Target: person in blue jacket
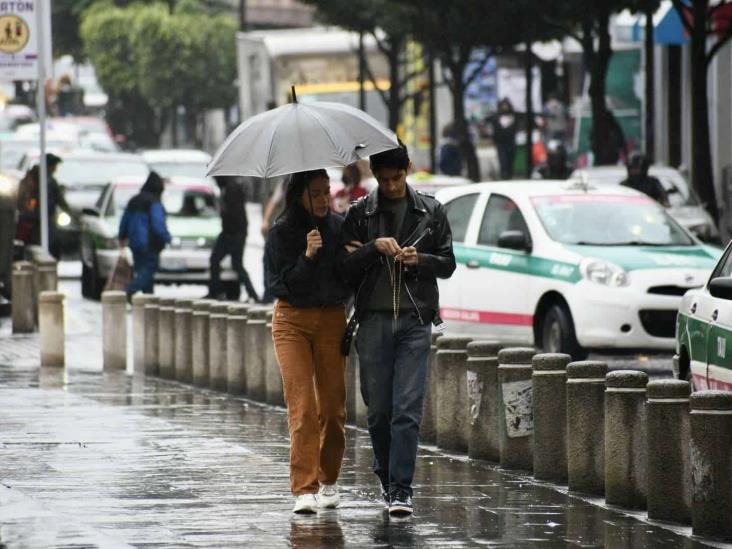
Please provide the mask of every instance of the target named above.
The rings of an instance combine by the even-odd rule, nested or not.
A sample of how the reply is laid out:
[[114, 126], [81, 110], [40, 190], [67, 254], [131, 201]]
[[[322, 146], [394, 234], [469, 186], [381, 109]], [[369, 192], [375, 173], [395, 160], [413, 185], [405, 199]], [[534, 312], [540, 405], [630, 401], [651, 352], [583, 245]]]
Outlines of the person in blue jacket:
[[161, 197], [164, 187], [163, 179], [153, 170], [149, 175], [140, 192], [130, 199], [121, 220], [119, 230], [119, 239], [121, 246], [128, 245], [133, 253], [134, 267], [134, 277], [126, 290], [129, 297], [140, 290], [144, 293], [153, 293], [154, 277], [158, 267], [160, 253], [171, 240], [166, 224], [166, 213], [161, 202]]

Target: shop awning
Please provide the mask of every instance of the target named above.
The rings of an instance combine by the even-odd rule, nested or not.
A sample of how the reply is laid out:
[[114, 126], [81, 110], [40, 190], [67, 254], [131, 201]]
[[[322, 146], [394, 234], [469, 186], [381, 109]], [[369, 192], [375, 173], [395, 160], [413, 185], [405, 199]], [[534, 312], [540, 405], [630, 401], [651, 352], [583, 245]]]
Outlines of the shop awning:
[[[687, 43], [689, 39], [680, 17], [670, 0], [664, 0], [659, 8], [653, 16], [654, 30], [654, 42], [659, 45], [679, 45]], [[640, 42], [644, 41], [645, 21], [645, 16], [625, 11], [616, 18], [615, 23], [618, 37], [631, 42]]]

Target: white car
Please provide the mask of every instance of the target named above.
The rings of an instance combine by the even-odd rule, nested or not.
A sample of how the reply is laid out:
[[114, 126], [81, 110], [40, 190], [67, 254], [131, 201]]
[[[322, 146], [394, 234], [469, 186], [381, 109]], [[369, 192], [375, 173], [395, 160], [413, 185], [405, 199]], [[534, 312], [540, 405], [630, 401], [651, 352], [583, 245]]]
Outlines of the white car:
[[703, 244], [671, 218], [662, 207], [640, 192], [618, 186], [595, 187], [572, 180], [535, 182], [483, 183], [439, 191], [436, 198], [444, 203], [452, 230], [457, 267], [452, 279], [440, 281], [441, 315], [451, 330], [512, 343], [535, 345], [549, 352], [567, 352], [579, 358], [590, 349], [673, 350], [676, 315], [683, 293], [704, 284], [720, 253], [717, 249]]
[[159, 150], [148, 150], [143, 152], [142, 156], [151, 168], [164, 178], [170, 178], [178, 176], [203, 179], [206, 178], [207, 166], [211, 159], [210, 155], [204, 151], [193, 149], [163, 149]]
[[[670, 204], [668, 211], [671, 216], [682, 225], [704, 241], [713, 242], [719, 240], [719, 232], [713, 219], [705, 209], [686, 179], [677, 169], [661, 165], [654, 165], [649, 168], [649, 175], [658, 178], [667, 193]], [[585, 177], [587, 182], [594, 185], [617, 185], [627, 178], [627, 169], [623, 166], [599, 166], [574, 171], [571, 178]]]

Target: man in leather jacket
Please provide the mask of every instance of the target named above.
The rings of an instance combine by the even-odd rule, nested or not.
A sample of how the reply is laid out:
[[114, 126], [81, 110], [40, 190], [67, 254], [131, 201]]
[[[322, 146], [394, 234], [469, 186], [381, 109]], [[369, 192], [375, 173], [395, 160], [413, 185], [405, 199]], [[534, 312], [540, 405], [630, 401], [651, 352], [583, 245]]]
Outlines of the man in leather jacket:
[[455, 269], [451, 231], [442, 205], [433, 198], [417, 192], [407, 184], [406, 177], [410, 164], [406, 147], [401, 142], [399, 147], [371, 157], [371, 168], [380, 187], [350, 207], [342, 229], [341, 265], [343, 274], [355, 289], [355, 315], [359, 322], [356, 345], [359, 356], [362, 395], [368, 408], [368, 425], [374, 451], [374, 472], [379, 476], [390, 513], [397, 515], [412, 513], [412, 487], [425, 387], [428, 373], [431, 339], [431, 324], [440, 322], [437, 278], [449, 278]]

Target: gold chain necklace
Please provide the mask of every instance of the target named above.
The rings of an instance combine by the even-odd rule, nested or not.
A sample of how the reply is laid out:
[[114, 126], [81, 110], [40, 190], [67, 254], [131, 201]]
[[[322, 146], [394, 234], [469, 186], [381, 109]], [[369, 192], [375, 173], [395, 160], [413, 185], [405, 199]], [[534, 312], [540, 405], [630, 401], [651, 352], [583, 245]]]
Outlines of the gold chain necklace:
[[392, 293], [393, 315], [394, 320], [397, 320], [399, 316], [401, 296], [402, 270], [402, 263], [395, 259], [392, 263], [387, 256], [387, 265], [392, 287]]

